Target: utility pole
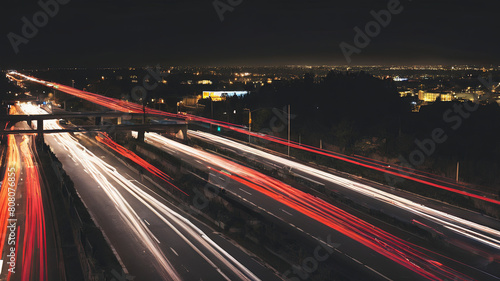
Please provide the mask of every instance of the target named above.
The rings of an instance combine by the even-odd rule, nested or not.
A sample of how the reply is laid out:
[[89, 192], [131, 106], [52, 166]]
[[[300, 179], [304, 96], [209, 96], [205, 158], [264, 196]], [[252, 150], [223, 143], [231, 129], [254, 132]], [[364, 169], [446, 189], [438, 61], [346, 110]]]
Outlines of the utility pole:
[[250, 136], [251, 130], [251, 126], [252, 122], [251, 115], [251, 110], [247, 110], [249, 111], [249, 136], [248, 134], [249, 140], [249, 144], [251, 141], [251, 134]]
[[458, 183], [459, 179], [459, 161], [457, 161], [456, 176], [456, 180]]
[[[213, 121], [213, 100], [211, 96], [210, 95], [211, 107], [211, 118]], [[210, 123], [210, 132], [212, 132], [212, 123]]]
[[248, 125], [248, 133], [249, 131], [248, 138], [248, 142], [251, 143], [251, 135], [250, 137], [251, 129], [252, 120], [251, 115], [251, 109], [245, 108], [242, 110], [246, 111], [247, 109], [249, 114], [248, 117], [249, 118]]
[[211, 103], [211, 119], [213, 119], [213, 101], [212, 97], [210, 97]]
[[291, 126], [291, 122], [290, 107], [290, 103], [288, 106], [288, 156], [290, 156], [290, 139], [291, 129], [290, 131]]

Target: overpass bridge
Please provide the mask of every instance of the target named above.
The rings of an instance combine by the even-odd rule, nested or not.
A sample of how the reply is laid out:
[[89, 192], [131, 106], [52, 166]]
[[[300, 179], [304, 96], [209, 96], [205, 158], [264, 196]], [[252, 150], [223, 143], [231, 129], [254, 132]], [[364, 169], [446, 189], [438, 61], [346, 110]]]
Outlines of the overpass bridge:
[[[174, 134], [183, 138], [187, 135], [187, 121], [169, 120], [161, 120], [148, 124], [145, 123], [145, 117], [157, 117], [161, 115], [153, 114], [133, 113], [111, 112], [72, 113], [66, 112], [62, 113], [41, 115], [10, 115], [0, 116], [0, 121], [14, 124], [18, 122], [26, 121], [29, 126], [33, 128], [33, 121], [37, 121], [37, 129], [26, 130], [18, 129], [11, 130], [0, 126], [0, 135], [13, 134], [34, 134], [43, 139], [43, 134], [48, 134], [70, 132], [94, 132], [135, 131], [139, 131], [139, 140], [143, 139], [145, 132], [158, 132]], [[71, 118], [94, 118], [94, 125], [84, 125], [73, 127], [67, 127], [60, 129], [45, 129], [43, 125], [45, 120], [64, 119], [69, 119]], [[141, 118], [143, 124], [123, 124], [123, 120], [132, 120]], [[117, 118], [117, 124], [106, 123], [104, 119]]]

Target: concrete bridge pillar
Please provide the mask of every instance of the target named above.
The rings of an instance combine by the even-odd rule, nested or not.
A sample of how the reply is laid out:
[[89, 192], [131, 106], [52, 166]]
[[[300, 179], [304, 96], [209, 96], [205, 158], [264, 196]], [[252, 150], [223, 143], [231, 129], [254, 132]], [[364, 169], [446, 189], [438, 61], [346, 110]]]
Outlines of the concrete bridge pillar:
[[[45, 141], [44, 140], [44, 136], [43, 132], [44, 126], [43, 122], [44, 123], [43, 119], [39, 119], [38, 121], [37, 119], [37, 134], [36, 141], [41, 142]], [[31, 120], [31, 124], [32, 122], [34, 120]]]
[[143, 130], [139, 130], [138, 133], [138, 141], [143, 142], [144, 142], [145, 136], [145, 131]]

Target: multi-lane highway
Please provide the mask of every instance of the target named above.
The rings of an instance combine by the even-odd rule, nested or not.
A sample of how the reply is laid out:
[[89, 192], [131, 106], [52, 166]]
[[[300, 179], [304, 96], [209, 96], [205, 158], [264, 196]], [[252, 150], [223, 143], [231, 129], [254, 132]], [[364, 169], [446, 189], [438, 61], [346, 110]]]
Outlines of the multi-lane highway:
[[[413, 276], [403, 269], [407, 269], [425, 278], [438, 280], [446, 278], [468, 279], [466, 275], [454, 270], [435, 260], [436, 255], [389, 234], [315, 197], [297, 190], [270, 177], [216, 155], [187, 146], [153, 133], [146, 133], [145, 141], [160, 148], [173, 155], [190, 162], [193, 166], [208, 169], [214, 173], [220, 174], [229, 172], [232, 183], [224, 186], [226, 190], [256, 208], [271, 214], [316, 237], [321, 237], [329, 233], [336, 233], [338, 239], [343, 241], [339, 249], [346, 251], [355, 260], [359, 261], [369, 269], [378, 273], [385, 278], [397, 280], [403, 276]], [[396, 267], [390, 272], [385, 271], [390, 260], [401, 267]], [[446, 263], [453, 264], [455, 268], [461, 268], [460, 262], [452, 259], [446, 259]], [[495, 278], [486, 272], [475, 270], [477, 274], [487, 278]], [[358, 249], [360, 244], [368, 248], [363, 251]], [[383, 257], [387, 258], [384, 263]]]
[[[327, 184], [329, 183], [345, 189], [365, 196], [363, 202], [375, 200], [387, 205], [396, 207], [398, 211], [394, 212], [399, 215], [403, 212], [413, 214], [407, 218], [410, 222], [412, 216], [416, 215], [428, 221], [433, 222], [439, 227], [444, 227], [443, 231], [447, 229], [469, 238], [486, 246], [496, 252], [500, 250], [500, 223], [496, 220], [487, 218], [474, 213], [474, 221], [467, 220], [453, 215], [424, 205], [395, 194], [387, 192], [363, 183], [349, 179], [346, 179], [336, 175], [292, 161], [234, 141], [207, 133], [196, 131], [189, 131], [190, 136], [202, 139], [218, 145], [235, 150], [242, 155], [247, 155], [253, 159], [258, 158], [260, 162], [279, 169], [285, 169], [289, 172], [300, 175], [304, 178]], [[497, 228], [492, 228], [488, 226], [476, 223], [477, 219], [487, 221], [489, 225], [493, 225]], [[406, 196], [412, 196], [407, 193]]]
[[398, 165], [392, 165], [364, 157], [358, 156], [349, 156], [283, 139], [277, 137], [246, 130], [243, 126], [188, 114], [175, 114], [149, 108], [144, 108], [138, 104], [108, 97], [80, 90], [67, 86], [53, 82], [49, 82], [13, 71], [6, 75], [15, 79], [16, 76], [29, 81], [47, 86], [86, 100], [118, 111], [132, 113], [143, 113], [154, 114], [171, 118], [178, 118], [190, 121], [196, 121], [221, 127], [240, 133], [297, 149], [325, 156], [373, 170], [384, 173], [388, 176], [412, 181], [424, 184], [428, 186], [444, 190], [473, 198], [497, 205], [500, 205], [500, 201], [490, 192], [483, 192], [465, 185], [461, 185], [439, 176], [416, 170], [410, 167], [405, 167]]
[[[499, 280], [499, 271], [500, 229], [498, 221], [440, 203], [360, 179], [353, 180], [339, 175], [335, 172], [311, 167], [228, 140], [206, 133], [190, 131], [189, 135], [251, 158], [274, 169], [280, 169], [311, 182], [318, 183], [370, 208], [390, 214], [403, 221], [410, 222], [479, 257], [480, 262], [470, 264], [468, 258], [447, 257], [410, 243], [368, 223], [320, 199], [235, 162], [179, 143], [157, 134], [147, 133], [145, 141], [160, 148], [200, 169], [206, 170], [212, 177], [223, 177], [230, 180], [222, 186], [229, 194], [250, 207], [286, 222], [292, 227], [322, 242], [322, 236], [333, 234], [337, 242], [334, 250], [340, 255], [345, 255], [358, 264], [360, 268], [375, 275], [379, 278], [394, 280], [424, 278], [434, 280], [452, 279], [459, 280]], [[179, 263], [178, 251], [171, 247], [170, 252], [164, 247], [162, 238], [169, 239], [174, 236], [185, 251], [191, 250], [198, 254], [196, 264], [204, 262], [211, 274], [209, 278], [237, 279], [250, 279], [259, 278], [249, 269], [211, 241], [206, 234], [179, 214], [163, 199], [146, 186], [127, 175], [130, 171], [109, 159], [105, 161], [95, 154], [96, 148], [91, 152], [68, 134], [57, 134], [47, 138], [69, 172], [83, 188], [80, 194], [92, 212], [105, 210], [111, 213], [99, 223], [107, 233], [117, 237], [119, 225], [128, 225], [127, 232], [123, 233], [140, 241], [141, 251], [146, 254], [149, 268], [157, 269], [152, 278], [176, 278], [193, 277], [185, 263]], [[146, 108], [147, 113], [214, 124], [239, 132], [337, 159], [382, 172], [495, 204], [500, 203], [497, 199], [448, 181], [419, 171], [413, 171], [397, 166], [390, 167], [386, 164], [357, 156], [345, 156], [273, 137], [247, 131], [240, 126], [190, 115], [182, 116]], [[123, 112], [143, 112], [142, 106], [82, 91], [66, 86], [41, 80], [18, 73], [9, 73], [26, 79]], [[121, 242], [116, 251], [123, 253], [124, 264], [132, 264], [131, 271], [141, 272], [140, 268], [134, 266], [129, 255], [138, 255], [133, 250], [120, 248]], [[161, 225], [166, 224], [173, 233], [157, 233], [149, 225], [154, 220]], [[123, 154], [128, 154], [115, 146], [111, 149]], [[100, 139], [104, 144], [114, 146], [109, 140]], [[47, 122], [49, 127], [56, 128], [56, 122]], [[96, 183], [98, 189], [90, 187], [89, 183]], [[115, 208], [105, 203], [112, 201]], [[82, 167], [87, 175], [81, 173]]]
[[[63, 164], [63, 167], [75, 182], [77, 190], [92, 215], [109, 239], [130, 274], [134, 276], [141, 276], [141, 280], [273, 280], [273, 274], [248, 256], [241, 262], [211, 238], [216, 235], [207, 228], [196, 224], [188, 219], [150, 188], [147, 183], [138, 181], [132, 176], [133, 172], [123, 164], [102, 152], [98, 155], [83, 146], [74, 137], [67, 133], [46, 136], [46, 141]], [[24, 104], [20, 106], [27, 114], [47, 114], [36, 106]], [[60, 127], [54, 119], [43, 123], [48, 129]], [[229, 246], [231, 250], [241, 257], [241, 249]], [[248, 268], [257, 269], [255, 273]], [[223, 241], [226, 245], [231, 243]]]
[[[0, 192], [0, 225], [2, 230], [0, 234], [0, 251], [1, 255], [0, 262], [0, 280], [59, 280], [56, 243], [54, 240], [52, 220], [50, 216], [50, 205], [43, 189], [44, 185], [39, 169], [33, 144], [33, 135], [8, 135], [7, 140], [7, 152], [5, 160], [5, 171]], [[14, 125], [21, 129], [26, 127], [27, 123], [24, 122]], [[18, 114], [16, 107], [11, 107], [10, 114]]]
[[[418, 224], [425, 228], [429, 227], [437, 233], [441, 233], [443, 239], [447, 239], [453, 244], [464, 248], [483, 258], [485, 262], [491, 264], [492, 275], [499, 275], [498, 261], [500, 263], [500, 221], [479, 214], [419, 197], [409, 193], [401, 192], [379, 185], [374, 187], [372, 182], [360, 180], [347, 179], [326, 171], [311, 167], [234, 141], [207, 133], [196, 131], [189, 131], [189, 136], [194, 137], [227, 149], [243, 157], [255, 160], [274, 169], [286, 169], [290, 174], [298, 175], [303, 179], [308, 179], [314, 182], [323, 184], [328, 188], [333, 189], [348, 196], [352, 199], [374, 209], [383, 210], [388, 214], [393, 214], [400, 219]], [[452, 243], [459, 240], [461, 243]]]

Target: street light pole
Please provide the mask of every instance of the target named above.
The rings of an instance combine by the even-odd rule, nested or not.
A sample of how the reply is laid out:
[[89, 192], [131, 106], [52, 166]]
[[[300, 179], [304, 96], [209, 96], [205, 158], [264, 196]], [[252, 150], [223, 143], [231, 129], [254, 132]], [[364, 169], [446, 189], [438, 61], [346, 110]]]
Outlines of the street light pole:
[[248, 110], [249, 114], [248, 129], [249, 134], [248, 135], [248, 141], [250, 144], [251, 140], [251, 135], [250, 137], [251, 129], [252, 120], [251, 117], [251, 110], [247, 108], [244, 108], [244, 110]]
[[[213, 121], [213, 100], [211, 96], [210, 95], [211, 110], [211, 118]], [[212, 132], [212, 123], [210, 123], [210, 132]]]
[[249, 109], [249, 143], [251, 142], [251, 138], [250, 140], [251, 136], [250, 134], [251, 132], [251, 127], [252, 121], [251, 116], [251, 112]]
[[[288, 108], [287, 112], [286, 112], [283, 110], [278, 110], [280, 111], [288, 114], [288, 156], [290, 156], [290, 148], [291, 130], [291, 107], [289, 103]], [[244, 110], [248, 110], [249, 112], [249, 126], [248, 124], [249, 132], [249, 144], [250, 142], [251, 124], [252, 124], [251, 113], [253, 111], [247, 108], [244, 108]], [[252, 110], [254, 111], [261, 110], [259, 109], [255, 109], [257, 110]], [[261, 109], [263, 109], [262, 107]]]
[[291, 122], [290, 107], [290, 103], [288, 106], [288, 156], [290, 156], [290, 139], [291, 129], [290, 131], [291, 126]]

